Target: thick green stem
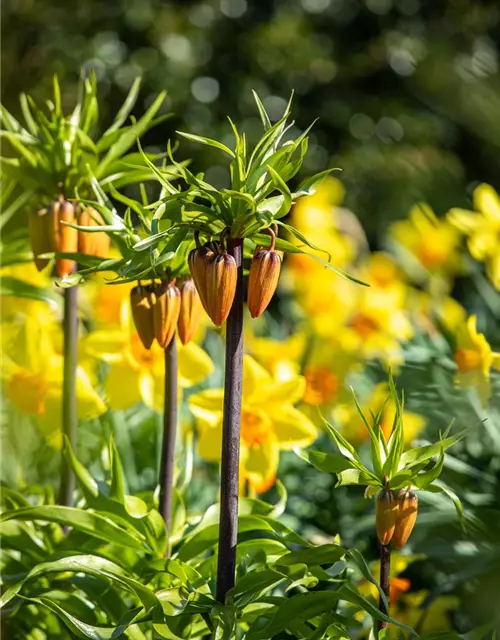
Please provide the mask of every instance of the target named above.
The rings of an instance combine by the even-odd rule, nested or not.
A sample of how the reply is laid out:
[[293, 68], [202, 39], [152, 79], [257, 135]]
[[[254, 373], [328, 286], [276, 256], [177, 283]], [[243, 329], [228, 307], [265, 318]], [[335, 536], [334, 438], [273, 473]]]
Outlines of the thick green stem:
[[226, 324], [226, 347], [223, 431], [221, 462], [221, 480], [220, 517], [216, 597], [219, 602], [224, 602], [227, 592], [234, 586], [235, 576], [238, 517], [239, 465], [243, 362], [243, 270], [242, 259], [243, 239], [232, 239], [229, 244], [229, 251], [236, 261], [238, 272], [235, 298]]
[[[391, 553], [389, 545], [380, 545], [380, 585], [387, 599], [388, 603], [390, 607], [390, 567]], [[389, 609], [386, 609], [385, 605], [381, 598], [379, 598], [379, 609], [383, 614], [389, 615]], [[379, 621], [379, 629], [383, 629], [387, 628], [389, 623], [384, 621]]]
[[[64, 290], [64, 310], [63, 327], [64, 339], [63, 356], [64, 360], [63, 369], [63, 384], [62, 417], [63, 432], [72, 448], [76, 452], [77, 428], [78, 421], [77, 412], [76, 389], [76, 380], [78, 337], [78, 313], [77, 298], [78, 292], [77, 287], [71, 287]], [[72, 506], [75, 482], [73, 473], [65, 457], [63, 455], [61, 467], [61, 480], [59, 498], [59, 503], [66, 506]]]
[[[160, 512], [164, 519], [169, 535], [171, 530], [173, 490], [175, 459], [175, 446], [177, 427], [178, 402], [177, 357], [176, 337], [175, 333], [170, 343], [165, 349], [165, 376], [164, 399], [163, 434], [159, 479], [160, 490], [159, 507]], [[170, 543], [169, 543], [166, 555], [169, 555]]]

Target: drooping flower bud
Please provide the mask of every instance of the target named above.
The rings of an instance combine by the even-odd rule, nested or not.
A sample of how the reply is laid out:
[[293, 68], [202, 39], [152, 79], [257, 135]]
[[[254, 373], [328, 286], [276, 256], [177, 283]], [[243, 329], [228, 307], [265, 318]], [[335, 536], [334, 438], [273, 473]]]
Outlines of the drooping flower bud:
[[389, 490], [382, 490], [379, 494], [376, 500], [376, 529], [379, 540], [382, 545], [388, 545], [393, 537], [395, 529], [398, 510], [398, 503], [393, 492]]
[[30, 242], [34, 257], [35, 265], [38, 271], [43, 270], [49, 263], [51, 259], [39, 258], [38, 256], [48, 253], [54, 252], [55, 248], [54, 244], [55, 240], [53, 216], [49, 215], [47, 209], [41, 209], [32, 213], [29, 218], [29, 232]]
[[179, 290], [175, 284], [175, 280], [172, 280], [169, 284], [163, 283], [155, 288], [156, 300], [153, 308], [154, 328], [154, 334], [158, 343], [162, 348], [166, 348], [170, 343], [175, 333], [179, 316], [181, 305], [181, 295]]
[[397, 495], [397, 502], [398, 506], [396, 522], [394, 534], [394, 540], [395, 544], [398, 549], [402, 548], [406, 543], [411, 534], [417, 518], [418, 510], [418, 497], [412, 491], [406, 490], [400, 490]]
[[[110, 237], [104, 232], [89, 232], [78, 230], [78, 251], [86, 255], [104, 258], [108, 255], [110, 244]], [[81, 226], [97, 226], [104, 225], [104, 221], [100, 213], [91, 207], [78, 211], [78, 224]]]
[[237, 276], [237, 266], [234, 257], [225, 252], [210, 259], [207, 264], [207, 311], [212, 321], [216, 327], [220, 327], [227, 319], [233, 303], [236, 290]]
[[[74, 224], [76, 223], [75, 211], [73, 205], [60, 196], [58, 200], [51, 203], [48, 210], [48, 215], [53, 219], [50, 222], [54, 235], [54, 239], [53, 246], [55, 251], [63, 253], [76, 253], [78, 250], [78, 230], [63, 223], [68, 222]], [[56, 258], [56, 272], [59, 277], [64, 277], [73, 273], [76, 265], [74, 260], [66, 258]]]
[[155, 337], [153, 311], [156, 300], [155, 294], [152, 286], [143, 287], [145, 286], [138, 285], [131, 290], [130, 297], [133, 320], [140, 339], [146, 349], [150, 349]]
[[276, 290], [280, 274], [281, 266], [281, 259], [276, 251], [259, 248], [257, 248], [254, 254], [250, 268], [248, 288], [248, 306], [252, 318], [256, 318], [260, 316], [267, 307], [271, 300]]
[[201, 247], [201, 246], [192, 250], [188, 257], [188, 261], [189, 269], [204, 308], [208, 315], [210, 316], [207, 301], [207, 282], [208, 264], [214, 255], [213, 251], [207, 246]]
[[181, 305], [178, 323], [178, 331], [182, 344], [186, 345], [192, 338], [199, 324], [202, 306], [199, 294], [193, 279], [188, 279], [182, 285], [180, 290], [181, 294]]

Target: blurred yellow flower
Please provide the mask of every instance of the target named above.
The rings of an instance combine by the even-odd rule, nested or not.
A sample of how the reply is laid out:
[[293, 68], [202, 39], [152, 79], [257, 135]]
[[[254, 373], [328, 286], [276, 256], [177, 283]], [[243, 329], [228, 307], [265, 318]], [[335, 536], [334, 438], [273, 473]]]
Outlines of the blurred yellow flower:
[[[409, 258], [416, 259], [419, 265], [432, 274], [439, 274], [443, 276], [454, 275], [460, 268], [460, 245], [461, 235], [457, 230], [448, 220], [439, 219], [427, 204], [422, 203], [412, 207], [407, 220], [395, 221], [389, 228], [389, 236], [407, 253], [402, 256], [403, 262]], [[408, 264], [409, 270], [416, 265]]]
[[303, 373], [306, 380], [306, 388], [303, 400], [306, 404], [314, 406], [323, 406], [350, 401], [350, 394], [346, 385], [346, 379], [349, 373], [360, 366], [360, 358], [358, 353], [345, 347], [341, 340], [331, 338], [313, 342], [309, 351]]
[[[296, 375], [284, 381], [276, 380], [250, 356], [246, 355], [244, 359], [242, 407], [241, 422], [240, 489], [244, 488], [246, 481], [255, 492], [263, 492], [274, 484], [278, 468], [280, 450], [290, 450], [297, 446], [302, 447], [308, 446], [315, 440], [317, 433], [316, 427], [304, 414], [293, 406], [302, 399], [305, 389], [305, 379]], [[189, 406], [196, 419], [198, 430], [198, 453], [204, 460], [217, 461], [221, 456], [223, 409], [223, 389], [210, 389], [191, 396], [189, 400]]]
[[436, 335], [441, 333], [441, 326], [450, 332], [455, 332], [458, 326], [466, 320], [467, 315], [466, 311], [458, 301], [449, 296], [441, 297], [437, 299], [427, 292], [415, 289], [410, 292], [408, 304], [414, 322], [430, 335]]
[[[387, 441], [390, 435], [396, 413], [395, 403], [389, 399], [389, 389], [386, 383], [376, 385], [367, 400], [359, 404], [365, 416], [376, 415], [382, 410], [381, 423], [382, 431]], [[340, 405], [334, 409], [333, 415], [350, 441], [360, 443], [368, 440], [369, 436], [367, 429], [352, 402], [348, 404]], [[404, 436], [405, 444], [410, 444], [413, 440], [425, 427], [426, 421], [423, 416], [405, 410], [403, 414]]]
[[500, 242], [500, 196], [490, 185], [481, 184], [474, 190], [473, 199], [474, 212], [456, 208], [450, 210], [448, 217], [450, 223], [465, 234], [468, 238], [468, 248], [474, 259], [485, 262], [488, 275], [495, 287], [500, 290], [500, 253], [498, 249]]
[[300, 373], [300, 364], [303, 358], [307, 345], [307, 336], [303, 333], [297, 333], [283, 341], [270, 338], [258, 337], [246, 333], [245, 340], [245, 345], [251, 356], [260, 364], [270, 372], [277, 380], [286, 380], [294, 377]]
[[[2, 380], [6, 396], [17, 410], [33, 417], [51, 446], [60, 448], [62, 444], [62, 403], [63, 357], [55, 351], [53, 340], [53, 317], [48, 310], [41, 311], [39, 307], [32, 307], [20, 322], [2, 323]], [[91, 419], [97, 417], [106, 411], [106, 406], [93, 387], [84, 369], [79, 365], [77, 369], [76, 388], [78, 418], [83, 419]]]
[[442, 595], [432, 600], [424, 610], [422, 606], [429, 595], [429, 591], [423, 590], [417, 592], [405, 594], [400, 600], [395, 616], [398, 621], [407, 625], [413, 628], [419, 626], [419, 633], [423, 635], [453, 630], [454, 627], [451, 616], [452, 612], [460, 606], [460, 599], [455, 596]]
[[[111, 409], [123, 410], [142, 400], [148, 406], [159, 411], [163, 411], [164, 382], [164, 350], [155, 342], [150, 350], [145, 349], [131, 321], [127, 294], [125, 309], [120, 312], [121, 322], [120, 327], [94, 331], [87, 336], [84, 342], [85, 352], [90, 356], [108, 363], [109, 367], [105, 380], [104, 388], [108, 404]], [[213, 363], [203, 349], [193, 342], [183, 346], [178, 340], [178, 366], [180, 387], [188, 388], [204, 380], [213, 371]]]
[[458, 386], [468, 388], [475, 388], [483, 406], [486, 405], [491, 394], [490, 383], [490, 370], [492, 366], [498, 366], [500, 362], [500, 353], [493, 352], [488, 342], [483, 334], [477, 332], [475, 315], [470, 317], [458, 327], [456, 335], [457, 343], [454, 358], [458, 371], [455, 380]]
[[[406, 290], [402, 283], [399, 287], [386, 291], [371, 287], [358, 292], [358, 298], [355, 310], [349, 318], [345, 332], [345, 339], [350, 348], [358, 352], [367, 358], [378, 358], [386, 363], [397, 363], [401, 356], [401, 343], [410, 339], [414, 335], [408, 312], [402, 302], [405, 296]], [[402, 303], [397, 304], [398, 297]]]
[[[12, 278], [32, 286], [48, 290], [54, 288], [51, 280], [46, 271], [39, 272], [32, 262], [1, 267], [0, 278]], [[29, 314], [32, 309], [52, 309], [55, 318], [55, 305], [49, 307], [47, 302], [19, 295], [7, 295], [3, 294], [1, 298], [1, 316], [3, 320], [12, 318], [21, 314]]]
[[[331, 260], [334, 265], [342, 267], [350, 263], [356, 253], [356, 244], [351, 237], [339, 233], [339, 220], [341, 212], [338, 206], [343, 200], [345, 189], [340, 181], [332, 177], [327, 177], [321, 183], [313, 195], [299, 199], [294, 206], [291, 213], [292, 223], [312, 244], [320, 247], [323, 251], [308, 250], [323, 259], [327, 258], [325, 251], [331, 253]], [[324, 271], [324, 266], [305, 255], [297, 254], [290, 254], [286, 259], [299, 285], [307, 277], [318, 272]], [[346, 216], [349, 212], [342, 210], [342, 217]]]

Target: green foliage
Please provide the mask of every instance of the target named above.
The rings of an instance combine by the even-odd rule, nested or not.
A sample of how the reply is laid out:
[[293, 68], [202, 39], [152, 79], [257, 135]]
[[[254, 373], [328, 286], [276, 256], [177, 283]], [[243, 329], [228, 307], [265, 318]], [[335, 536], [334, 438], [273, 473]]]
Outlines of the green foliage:
[[170, 115], [156, 116], [167, 94], [162, 91], [140, 119], [130, 124], [125, 124], [137, 99], [140, 83], [139, 77], [134, 81], [128, 95], [111, 124], [103, 133], [99, 133], [99, 104], [97, 96], [97, 85], [94, 73], [88, 76], [81, 79], [77, 102], [71, 113], [63, 114], [61, 103], [61, 94], [58, 77], [54, 75], [53, 86], [53, 98], [40, 107], [31, 96], [21, 93], [20, 102], [24, 123], [20, 123], [7, 109], [4, 105], [0, 105], [1, 136], [4, 140], [1, 170], [8, 189], [16, 188], [17, 197], [7, 210], [7, 218], [11, 217], [19, 208], [40, 206], [54, 200], [60, 192], [70, 199], [78, 193], [82, 196], [90, 195], [91, 177], [98, 179], [105, 190], [151, 179], [152, 174], [137, 152], [129, 152], [140, 136]]
[[[347, 563], [354, 562], [369, 581], [376, 583], [360, 553], [347, 550], [335, 542], [314, 546], [276, 518], [284, 505], [273, 506], [257, 500], [243, 499], [240, 511], [237, 580], [225, 606], [216, 603], [212, 594], [216, 564], [214, 552], [217, 542], [218, 505], [211, 506], [202, 518], [186, 520], [185, 511], [177, 506], [172, 534], [173, 552], [170, 558], [164, 557], [167, 542], [165, 524], [153, 505], [125, 493], [121, 463], [112, 439], [109, 446], [110, 472], [107, 482], [96, 482], [66, 444], [65, 453], [76, 475], [81, 500], [78, 507], [60, 507], [46, 501], [32, 506], [24, 496], [9, 488], [3, 490], [2, 533], [2, 571], [5, 587], [0, 603], [13, 638], [23, 637], [23, 629], [52, 629], [53, 637], [66, 638], [64, 628], [78, 638], [148, 638], [152, 627], [158, 636], [166, 638], [239, 637], [251, 640], [278, 638], [285, 631], [297, 638], [335, 638], [340, 631], [347, 638], [350, 623], [345, 611], [366, 611], [374, 620], [387, 619], [351, 582]], [[184, 532], [182, 538], [176, 536], [176, 530]]]
[[383, 409], [376, 415], [366, 416], [359, 405], [353, 391], [353, 399], [358, 413], [368, 431], [370, 440], [371, 467], [366, 466], [361, 459], [355, 447], [331, 424], [322, 417], [324, 425], [340, 454], [331, 454], [316, 450], [296, 451], [298, 455], [319, 470], [337, 475], [337, 486], [354, 485], [367, 486], [367, 496], [372, 496], [380, 489], [384, 488], [394, 490], [410, 487], [433, 493], [443, 492], [452, 501], [461, 521], [463, 516], [460, 500], [450, 488], [438, 480], [443, 470], [446, 450], [461, 441], [466, 435], [466, 431], [450, 436], [451, 424], [443, 434], [439, 433], [439, 441], [433, 444], [410, 448], [404, 451], [404, 430], [403, 417], [404, 401], [399, 398], [392, 375], [389, 376], [390, 395], [386, 402], [390, 399], [395, 403], [396, 409], [393, 425], [387, 442], [381, 426]]

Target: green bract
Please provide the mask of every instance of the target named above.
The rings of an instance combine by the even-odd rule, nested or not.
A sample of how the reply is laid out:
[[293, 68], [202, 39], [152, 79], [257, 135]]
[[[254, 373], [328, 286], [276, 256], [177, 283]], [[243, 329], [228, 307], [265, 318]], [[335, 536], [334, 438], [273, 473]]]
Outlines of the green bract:
[[443, 469], [446, 450], [458, 442], [465, 436], [464, 432], [449, 436], [452, 424], [440, 437], [438, 442], [404, 450], [404, 422], [403, 418], [404, 398], [400, 399], [397, 392], [391, 375], [389, 379], [390, 387], [390, 399], [394, 402], [396, 410], [391, 432], [387, 442], [381, 427], [383, 408], [378, 414], [368, 417], [364, 415], [353, 392], [353, 400], [360, 416], [369, 433], [371, 445], [371, 468], [365, 465], [353, 445], [332, 425], [322, 417], [325, 428], [337, 446], [339, 454], [332, 454], [310, 449], [305, 451], [297, 450], [296, 453], [319, 470], [337, 475], [337, 486], [350, 485], [361, 485], [367, 487], [366, 496], [372, 496], [382, 488], [396, 490], [409, 487], [434, 493], [442, 492], [453, 501], [460, 519], [462, 521], [462, 509], [460, 500], [452, 490], [438, 480]]
[[[300, 170], [308, 145], [307, 130], [295, 140], [283, 140], [294, 122], [289, 122], [290, 102], [282, 118], [272, 125], [258, 97], [254, 93], [265, 132], [251, 152], [247, 147], [245, 135], [239, 133], [233, 122], [229, 120], [235, 139], [234, 150], [215, 140], [184, 133], [179, 134], [188, 139], [217, 148], [228, 156], [231, 185], [229, 189], [217, 189], [204, 180], [203, 174], [195, 174], [182, 163], [176, 162], [170, 143], [166, 152], [176, 172], [183, 180], [185, 185], [174, 187], [172, 166], [157, 167], [149, 156], [140, 149], [143, 162], [156, 177], [162, 188], [162, 192], [157, 202], [151, 204], [131, 201], [113, 191], [113, 195], [124, 202], [140, 219], [142, 229], [137, 237], [132, 226], [120, 225], [108, 201], [106, 209], [97, 208], [106, 220], [116, 220], [107, 230], [114, 234], [124, 234], [137, 241], [126, 244], [136, 255], [126, 252], [126, 261], [118, 265], [118, 282], [156, 276], [163, 263], [179, 253], [184, 257], [193, 245], [193, 235], [196, 231], [207, 239], [216, 238], [224, 231], [234, 238], [247, 238], [255, 244], [269, 246], [271, 237], [263, 231], [275, 223], [299, 240], [299, 246], [278, 237], [275, 248], [292, 253], [307, 253], [330, 269], [351, 280], [357, 281], [307, 249], [319, 250], [292, 226], [282, 222], [296, 200], [314, 193], [317, 186], [332, 169], [321, 172], [306, 180], [293, 193], [287, 184]], [[101, 208], [106, 204], [101, 190], [97, 191]], [[181, 244], [190, 245], [180, 250]]]
[[166, 93], [160, 93], [143, 116], [136, 122], [125, 124], [137, 99], [141, 79], [135, 79], [128, 95], [110, 127], [102, 133], [98, 134], [99, 106], [94, 73], [80, 82], [77, 104], [71, 113], [65, 115], [62, 110], [60, 89], [58, 79], [54, 76], [54, 96], [43, 108], [38, 106], [30, 96], [21, 93], [20, 100], [25, 125], [17, 121], [2, 104], [0, 111], [2, 129], [0, 134], [6, 143], [3, 147], [12, 151], [1, 158], [2, 172], [7, 181], [11, 181], [23, 189], [25, 201], [30, 193], [35, 205], [54, 199], [58, 194], [59, 183], [66, 197], [73, 197], [77, 189], [83, 195], [90, 195], [90, 174], [99, 180], [102, 188], [108, 190], [112, 184], [116, 187], [150, 179], [153, 175], [142, 160], [142, 155], [136, 152], [127, 153], [136, 144], [136, 140], [150, 128], [169, 117], [170, 114], [155, 117], [164, 100]]

